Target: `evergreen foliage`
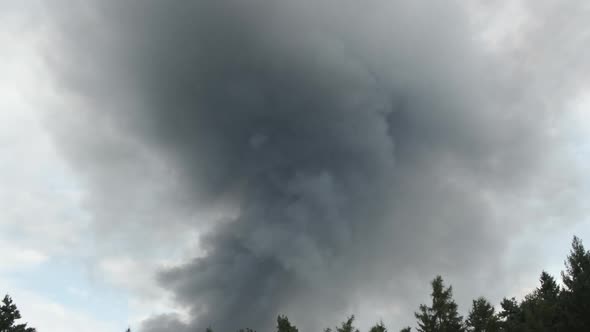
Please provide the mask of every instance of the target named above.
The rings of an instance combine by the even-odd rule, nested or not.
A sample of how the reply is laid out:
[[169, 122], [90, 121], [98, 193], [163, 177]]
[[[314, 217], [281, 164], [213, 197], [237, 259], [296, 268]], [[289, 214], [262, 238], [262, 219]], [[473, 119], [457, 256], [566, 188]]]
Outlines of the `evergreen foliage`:
[[[354, 315], [351, 315], [346, 321], [342, 322], [340, 326], [335, 328], [334, 332], [358, 332], [360, 331], [356, 328], [355, 328], [353, 324], [355, 317]], [[331, 332], [334, 331], [330, 328], [327, 328], [323, 331], [326, 332]]]
[[570, 253], [565, 262], [566, 269], [562, 273], [562, 279], [564, 286], [561, 300], [563, 311], [563, 320], [566, 330], [573, 332], [590, 331], [590, 251], [586, 251], [580, 239], [574, 236]]
[[279, 315], [277, 319], [277, 332], [298, 332], [298, 329], [293, 325], [290, 322], [286, 316]]
[[11, 297], [9, 295], [5, 295], [5, 296], [0, 307], [0, 332], [36, 332], [36, 328], [27, 327], [27, 323], [17, 324], [16, 323], [17, 320], [21, 319], [21, 314], [17, 307], [13, 302]]
[[432, 303], [430, 307], [424, 304], [420, 305], [419, 310], [415, 314], [418, 326], [417, 330], [420, 332], [461, 332], [465, 331], [462, 317], [458, 312], [458, 307], [452, 297], [452, 287], [445, 288], [443, 280], [441, 276], [437, 276], [431, 283], [432, 289], [431, 298], [432, 296]]
[[466, 324], [468, 332], [496, 332], [500, 331], [500, 324], [498, 316], [496, 315], [494, 307], [483, 297], [479, 297], [479, 298], [473, 301], [471, 310], [469, 312], [468, 317], [466, 320]]
[[[421, 304], [415, 313], [417, 332], [590, 332], [590, 251], [586, 250], [578, 237], [573, 237], [571, 250], [565, 261], [565, 270], [561, 272], [562, 288], [553, 276], [543, 270], [539, 278], [539, 285], [520, 302], [514, 298], [504, 298], [500, 304], [501, 309], [497, 314], [493, 305], [482, 296], [473, 301], [465, 321], [459, 313], [458, 307], [453, 298], [453, 290], [451, 286], [446, 287], [441, 276], [437, 276], [431, 283], [431, 305]], [[0, 306], [0, 332], [36, 332], [35, 328], [27, 327], [26, 323], [16, 324], [22, 316], [10, 297], [6, 294]], [[351, 315], [348, 319], [333, 329], [327, 327], [323, 332], [361, 332], [354, 326], [355, 316]], [[286, 315], [278, 315], [277, 320], [277, 332], [299, 332], [296, 326], [290, 322]], [[389, 332], [382, 321], [369, 328], [369, 332]], [[257, 332], [251, 328], [237, 330], [239, 332]], [[412, 332], [412, 327], [405, 327], [399, 332]], [[212, 328], [207, 328], [205, 332], [213, 332]], [[129, 328], [125, 332], [132, 332]]]
[[380, 321], [380, 322], [370, 328], [369, 332], [387, 332], [387, 329], [382, 321]]

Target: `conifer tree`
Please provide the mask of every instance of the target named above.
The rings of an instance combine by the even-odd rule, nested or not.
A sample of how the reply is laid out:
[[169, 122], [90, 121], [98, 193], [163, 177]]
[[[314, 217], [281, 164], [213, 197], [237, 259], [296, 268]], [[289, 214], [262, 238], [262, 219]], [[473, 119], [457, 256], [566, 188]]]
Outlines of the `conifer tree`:
[[336, 332], [359, 332], [359, 330], [358, 329], [354, 327], [353, 323], [355, 319], [355, 315], [351, 315], [346, 321], [341, 324], [341, 326], [336, 328]]
[[[353, 324], [355, 317], [356, 316], [352, 315], [344, 322], [342, 322], [340, 326], [335, 328], [335, 332], [358, 332], [360, 331], [356, 328], [355, 328]], [[326, 332], [331, 332], [334, 331], [330, 328], [327, 328], [323, 331]]]
[[577, 237], [574, 237], [570, 253], [565, 262], [566, 270], [562, 272], [562, 280], [564, 285], [564, 289], [562, 299], [562, 307], [564, 316], [564, 322], [567, 331], [575, 332], [590, 331], [590, 252], [585, 250], [581, 240]]
[[467, 330], [471, 332], [495, 332], [500, 331], [500, 327], [499, 320], [496, 314], [493, 306], [483, 297], [479, 297], [477, 300], [473, 300], [472, 307], [469, 313], [468, 317], [466, 321]]
[[5, 296], [0, 307], [0, 332], [36, 332], [36, 328], [27, 327], [27, 323], [20, 324], [16, 324], [17, 320], [21, 319], [21, 314], [17, 307], [13, 302], [11, 297], [9, 295], [5, 295]]
[[387, 329], [382, 321], [380, 321], [380, 322], [376, 324], [370, 328], [369, 332], [387, 332]]
[[551, 332], [560, 331], [563, 327], [563, 321], [560, 316], [560, 289], [552, 276], [543, 271], [539, 279], [541, 285], [530, 294], [526, 295], [524, 301], [520, 304], [521, 318], [521, 328], [525, 331]]
[[501, 307], [502, 309], [498, 315], [501, 319], [500, 325], [503, 331], [508, 332], [518, 332], [522, 330], [522, 322], [523, 318], [520, 306], [515, 298], [508, 299], [504, 298], [501, 303]]
[[441, 276], [437, 276], [431, 283], [432, 287], [432, 305], [429, 307], [423, 304], [419, 308], [419, 312], [416, 312], [415, 315], [418, 321], [418, 326], [417, 330], [420, 332], [461, 332], [465, 331], [463, 324], [462, 318], [458, 313], [458, 307], [452, 297], [452, 287], [445, 288], [443, 280]]
[[531, 318], [536, 322], [536, 329], [541, 332], [546, 331], [550, 332], [563, 330], [563, 320], [561, 316], [560, 299], [560, 288], [554, 278], [543, 270], [539, 279], [541, 285], [535, 290], [533, 295], [535, 307], [535, 316]]
[[298, 329], [293, 325], [290, 322], [286, 316], [279, 315], [277, 318], [277, 332], [298, 332]]

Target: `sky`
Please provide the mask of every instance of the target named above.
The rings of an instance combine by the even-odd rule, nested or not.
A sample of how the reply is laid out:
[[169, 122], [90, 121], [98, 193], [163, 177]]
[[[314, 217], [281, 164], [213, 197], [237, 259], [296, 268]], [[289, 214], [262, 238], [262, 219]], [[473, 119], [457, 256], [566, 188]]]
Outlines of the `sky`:
[[504, 297], [521, 297], [535, 287], [542, 269], [558, 277], [574, 234], [590, 242], [590, 212], [585, 203], [590, 197], [590, 26], [590, 7], [586, 1], [401, 1], [305, 0], [137, 1], [0, 0], [0, 291], [11, 295], [27, 321], [40, 331], [122, 331], [128, 327], [143, 332], [192, 331], [211, 326], [218, 331], [248, 327], [270, 332], [277, 314], [286, 313], [302, 331], [321, 330], [355, 314], [362, 330], [382, 319], [393, 331], [414, 323], [413, 312], [429, 298], [428, 282], [439, 273], [452, 287], [463, 314], [473, 298], [483, 295], [496, 304]]

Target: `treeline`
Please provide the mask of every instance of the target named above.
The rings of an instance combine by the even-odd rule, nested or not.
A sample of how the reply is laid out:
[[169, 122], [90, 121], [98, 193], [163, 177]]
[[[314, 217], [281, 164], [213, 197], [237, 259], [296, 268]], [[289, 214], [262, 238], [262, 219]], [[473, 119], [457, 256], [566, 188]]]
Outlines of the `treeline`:
[[[558, 285], [554, 277], [544, 271], [540, 275], [538, 287], [519, 301], [514, 298], [505, 298], [501, 301], [499, 312], [484, 296], [473, 300], [468, 314], [465, 318], [459, 314], [458, 307], [453, 298], [452, 286], [445, 286], [442, 276], [437, 276], [431, 283], [431, 304], [421, 304], [415, 314], [417, 326], [404, 328], [399, 332], [410, 332], [414, 330], [420, 332], [590, 332], [590, 251], [586, 251], [580, 239], [574, 236], [571, 250], [565, 261], [565, 270], [561, 272], [562, 286]], [[351, 316], [335, 328], [326, 328], [323, 332], [361, 332], [354, 325], [355, 316]], [[286, 316], [278, 316], [276, 328], [277, 332], [299, 332], [296, 326], [292, 324]], [[387, 327], [380, 321], [367, 332], [387, 332]], [[249, 328], [237, 332], [257, 332]], [[210, 328], [205, 332], [213, 332]]]
[[[590, 252], [585, 249], [580, 239], [574, 236], [571, 250], [565, 261], [565, 270], [561, 272], [562, 285], [558, 285], [554, 277], [543, 271], [539, 279], [540, 283], [538, 287], [519, 301], [514, 298], [505, 298], [501, 301], [499, 312], [487, 299], [480, 297], [474, 300], [466, 318], [462, 317], [454, 300], [451, 286], [446, 287], [441, 276], [437, 276], [431, 283], [431, 304], [422, 304], [415, 313], [416, 321], [415, 330], [419, 332], [590, 332]], [[7, 294], [0, 305], [0, 332], [36, 332], [35, 328], [28, 327], [26, 323], [17, 324], [21, 317], [20, 312]], [[334, 328], [326, 328], [323, 332], [361, 332], [354, 325], [354, 315]], [[276, 328], [277, 332], [299, 332], [296, 326], [292, 324], [286, 316], [278, 316]], [[368, 332], [387, 332], [386, 326], [381, 321], [370, 328]], [[412, 327], [406, 327], [399, 332], [412, 332]], [[248, 328], [237, 332], [257, 332]], [[204, 332], [214, 332], [210, 327]]]

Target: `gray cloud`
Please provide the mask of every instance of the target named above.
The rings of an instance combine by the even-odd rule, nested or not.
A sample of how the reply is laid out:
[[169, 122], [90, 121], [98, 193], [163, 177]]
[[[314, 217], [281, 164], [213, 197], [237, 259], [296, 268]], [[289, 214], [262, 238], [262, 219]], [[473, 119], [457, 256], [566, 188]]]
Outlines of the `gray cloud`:
[[[200, 229], [203, 252], [196, 258], [160, 273], [161, 284], [173, 293], [177, 302], [190, 310], [193, 319], [187, 327], [173, 318], [147, 320], [144, 331], [165, 331], [174, 326], [190, 329], [212, 326], [219, 331], [248, 326], [267, 331], [278, 312], [292, 313], [298, 325], [308, 329], [321, 328], [348, 311], [363, 294], [397, 303], [405, 314], [416, 305], [416, 289], [435, 273], [444, 273], [470, 292], [487, 282], [494, 271], [502, 270], [501, 257], [512, 235], [517, 234], [527, 211], [507, 213], [513, 207], [545, 193], [537, 180], [546, 177], [558, 153], [555, 138], [548, 134], [557, 108], [572, 88], [556, 91], [552, 105], [539, 100], [539, 90], [527, 87], [530, 76], [511, 58], [489, 52], [479, 43], [463, 9], [446, 3], [373, 1], [226, 1], [209, 2], [99, 1], [61, 8], [55, 14], [59, 49], [50, 59], [77, 112], [61, 113], [51, 122], [61, 149], [93, 188], [89, 203], [97, 225], [104, 235], [131, 237], [134, 247], [173, 247], [178, 233]], [[488, 289], [490, 295], [501, 293], [506, 281], [498, 281], [498, 290]], [[538, 69], [534, 82], [541, 82], [546, 76]], [[541, 66], [551, 60], [538, 57]]]

